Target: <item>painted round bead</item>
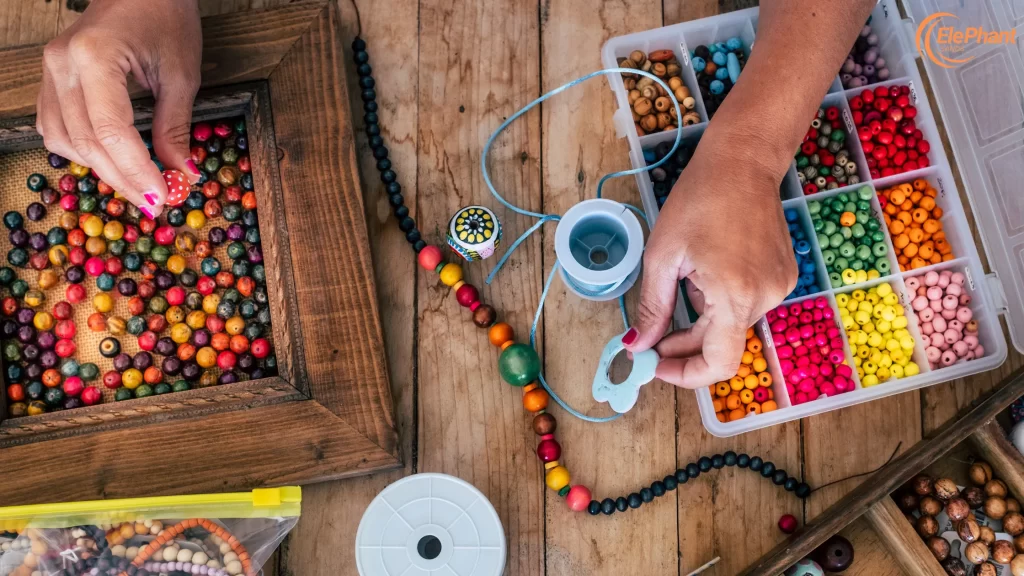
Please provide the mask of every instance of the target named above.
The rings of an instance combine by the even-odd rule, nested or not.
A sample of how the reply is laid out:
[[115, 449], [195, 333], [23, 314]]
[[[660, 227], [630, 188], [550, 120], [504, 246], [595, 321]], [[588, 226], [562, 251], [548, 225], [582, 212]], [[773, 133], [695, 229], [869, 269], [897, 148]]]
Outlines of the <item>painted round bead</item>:
[[548, 470], [545, 476], [546, 485], [553, 490], [558, 491], [570, 484], [571, 478], [569, 471], [564, 466], [558, 465], [548, 469]]
[[475, 325], [481, 328], [487, 328], [492, 326], [496, 319], [496, 312], [492, 306], [485, 304], [481, 304], [473, 312], [473, 321]]
[[545, 413], [535, 415], [532, 424], [533, 430], [537, 435], [542, 436], [554, 433], [557, 428], [557, 422], [553, 415]]
[[588, 509], [592, 496], [591, 491], [583, 485], [576, 485], [571, 487], [566, 497], [566, 501], [569, 508], [575, 512], [580, 512]]
[[538, 412], [545, 409], [548, 405], [549, 399], [549, 395], [543, 388], [536, 388], [525, 393], [523, 397], [523, 401], [524, 409], [529, 412]]
[[475, 287], [469, 284], [464, 284], [456, 290], [456, 299], [461, 306], [465, 307], [469, 307], [479, 300], [479, 292]]
[[548, 462], [557, 461], [561, 454], [561, 448], [557, 441], [553, 439], [545, 439], [540, 442], [537, 449], [537, 456], [544, 462]]
[[432, 271], [442, 262], [442, 254], [440, 248], [432, 245], [428, 245], [424, 249], [420, 251], [417, 258], [420, 266], [425, 270]]
[[514, 336], [514, 331], [510, 325], [502, 321], [491, 326], [488, 332], [488, 337], [491, 344], [498, 347], [509, 341], [513, 340]]
[[463, 274], [461, 266], [455, 263], [447, 263], [442, 268], [439, 275], [442, 282], [444, 285], [451, 287], [462, 280]]
[[510, 385], [521, 387], [537, 379], [541, 368], [539, 357], [534, 349], [526, 344], [518, 343], [510, 345], [502, 352], [499, 358], [499, 372], [502, 378]]

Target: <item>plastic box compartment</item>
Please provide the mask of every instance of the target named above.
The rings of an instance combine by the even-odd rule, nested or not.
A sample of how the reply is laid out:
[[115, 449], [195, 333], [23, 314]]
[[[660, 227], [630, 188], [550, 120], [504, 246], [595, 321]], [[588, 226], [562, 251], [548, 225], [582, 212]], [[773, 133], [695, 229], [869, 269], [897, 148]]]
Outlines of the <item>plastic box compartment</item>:
[[[763, 340], [778, 409], [729, 422], [718, 422], [708, 390], [697, 390], [698, 405], [704, 425], [715, 436], [726, 437], [983, 372], [1001, 365], [1007, 357], [1007, 343], [1000, 328], [999, 315], [1006, 315], [1013, 342], [1023, 352], [1024, 320], [1024, 190], [1024, 97], [1014, 71], [1024, 70], [1020, 46], [970, 47], [976, 59], [959, 69], [947, 70], [925, 61], [979, 229], [984, 239], [993, 273], [986, 275], [939, 134], [930, 103], [918, 71], [913, 20], [901, 20], [894, 0], [881, 0], [872, 13], [871, 26], [879, 38], [879, 49], [891, 73], [887, 81], [846, 91], [838, 75], [823, 98], [822, 107], [839, 106], [848, 134], [850, 155], [857, 164], [861, 183], [805, 196], [793, 162], [780, 191], [783, 207], [797, 209], [802, 226], [811, 226], [808, 203], [867, 186], [875, 191], [923, 177], [939, 192], [935, 203], [943, 209], [942, 224], [955, 259], [906, 272], [900, 271], [890, 234], [883, 222], [891, 267], [889, 274], [863, 283], [827, 289], [814, 295], [787, 300], [792, 303], [824, 295], [839, 315], [835, 295], [888, 282], [899, 296], [909, 320], [908, 328], [915, 339], [914, 359], [921, 373], [864, 388], [854, 371], [855, 390], [792, 406], [768, 332], [767, 322], [762, 318], [754, 328]], [[931, 144], [928, 167], [872, 180], [852, 119], [848, 100], [866, 89], [893, 85], [909, 85], [911, 102], [918, 108], [917, 125]], [[979, 324], [979, 340], [985, 351], [984, 357], [931, 369], [904, 279], [925, 274], [930, 270], [961, 271], [966, 277], [965, 292], [971, 295], [970, 307]], [[685, 141], [698, 139], [706, 127], [706, 108], [696, 85], [689, 55], [695, 46], [739, 36], [749, 52], [757, 30], [758, 8], [753, 8], [610, 39], [602, 49], [603, 66], [614, 67], [633, 50], [672, 49], [682, 66], [684, 82], [690, 87], [703, 122], [683, 129]], [[981, 1], [965, 6], [942, 0], [908, 0], [908, 13], [920, 20], [937, 11], [951, 11], [965, 20], [955, 25], [985, 25], [987, 29], [1007, 29], [1024, 21], [1009, 14], [998, 0]], [[618, 107], [613, 118], [620, 136], [626, 138], [633, 167], [645, 166], [643, 150], [675, 138], [675, 130], [638, 137], [634, 128], [627, 94], [620, 75], [608, 76]], [[648, 173], [635, 176], [643, 205], [652, 226], [660, 213]], [[687, 328], [691, 323], [683, 306], [676, 306], [675, 327]], [[821, 274], [824, 264], [816, 237], [811, 234], [812, 250]], [[988, 93], [994, 91], [1012, 103], [1000, 106]], [[852, 352], [845, 331], [841, 330], [848, 364]], [[883, 218], [876, 194], [872, 200], [874, 214]]]

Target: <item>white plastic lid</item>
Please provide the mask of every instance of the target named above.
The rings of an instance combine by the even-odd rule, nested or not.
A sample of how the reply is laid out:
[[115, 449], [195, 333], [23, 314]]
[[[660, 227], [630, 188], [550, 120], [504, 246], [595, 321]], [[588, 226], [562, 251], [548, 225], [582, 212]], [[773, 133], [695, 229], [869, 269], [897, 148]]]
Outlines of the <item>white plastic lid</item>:
[[[938, 39], [941, 28], [950, 26], [960, 31], [979, 26], [986, 32], [1010, 31], [1024, 22], [1024, 2], [987, 0], [903, 0], [909, 18], [893, 30], [902, 30], [898, 40], [904, 44], [907, 60], [917, 56], [924, 64], [965, 188], [995, 281], [990, 282], [994, 304], [1005, 312], [1012, 342], [1018, 351], [1024, 352], [1024, 89], [1023, 33], [1017, 35], [1015, 44], [973, 42], [962, 44], [963, 51], [943, 51]], [[927, 57], [919, 58], [917, 31], [923, 21], [925, 25], [921, 41], [930, 40], [932, 51], [940, 62], [945, 56], [967, 62], [950, 64], [948, 68]], [[892, 0], [882, 0], [882, 18], [900, 18]], [[916, 69], [916, 62], [908, 61], [904, 67]], [[952, 16], [937, 16], [941, 12]]]

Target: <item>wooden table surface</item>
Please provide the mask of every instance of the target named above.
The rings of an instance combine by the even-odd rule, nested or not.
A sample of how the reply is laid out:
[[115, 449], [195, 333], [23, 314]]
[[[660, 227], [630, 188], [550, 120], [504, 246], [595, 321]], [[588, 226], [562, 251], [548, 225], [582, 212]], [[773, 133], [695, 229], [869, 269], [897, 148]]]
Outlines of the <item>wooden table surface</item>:
[[[723, 560], [706, 574], [733, 575], [784, 539], [775, 522], [786, 512], [808, 521], [857, 484], [854, 479], [817, 491], [804, 503], [749, 472], [731, 468], [706, 475], [636, 511], [596, 518], [568, 511], [563, 500], [545, 488], [521, 394], [498, 379], [495, 350], [433, 274], [423, 274], [393, 220], [370, 154], [359, 158], [368, 223], [405, 464], [404, 470], [305, 488], [303, 517], [267, 573], [294, 576], [355, 574], [354, 537], [361, 515], [372, 498], [389, 483], [413, 472], [441, 472], [461, 477], [482, 490], [496, 507], [507, 534], [509, 574], [685, 574], [717, 555]], [[504, 118], [547, 90], [600, 66], [600, 47], [610, 37], [715, 14], [746, 5], [742, 0], [620, 0], [616, 2], [490, 0], [358, 0], [377, 84], [382, 127], [408, 203], [427, 240], [441, 242], [443, 227], [454, 210], [469, 204], [496, 205], [482, 182], [478, 159], [485, 140]], [[760, 455], [816, 486], [881, 466], [900, 442], [904, 451], [1024, 362], [1013, 350], [1001, 370], [731, 438], [714, 439], [701, 426], [694, 394], [656, 381], [645, 389], [635, 410], [612, 424], [590, 424], [571, 418], [556, 408], [564, 459], [575, 481], [589, 486], [599, 497], [628, 494], [703, 455], [730, 450]], [[520, 119], [499, 140], [491, 159], [493, 181], [512, 203], [559, 214], [592, 194], [599, 175], [628, 167], [626, 141], [616, 139], [611, 119], [615, 104], [606, 82], [598, 80], [549, 101]], [[574, 406], [603, 415], [590, 398], [590, 380], [603, 344], [623, 327], [615, 304], [582, 301], [555, 281], [547, 303], [538, 340], [547, 376], [555, 389]], [[553, 254], [553, 227], [527, 240], [483, 296], [521, 336], [527, 333]], [[0, 2], [0, 47], [46, 42], [77, 18], [60, 0], [4, 0]], [[873, 529], [862, 519], [844, 531], [856, 546], [857, 560], [847, 574], [901, 574]], [[274, 6], [288, 0], [200, 0], [204, 16]], [[609, 197], [638, 203], [634, 181], [628, 177], [608, 184]], [[509, 240], [534, 222], [498, 209]], [[495, 260], [466, 267], [467, 280], [480, 288]], [[354, 10], [348, 0], [340, 1], [348, 38], [355, 34]], [[361, 118], [360, 102], [351, 101], [355, 119]]]

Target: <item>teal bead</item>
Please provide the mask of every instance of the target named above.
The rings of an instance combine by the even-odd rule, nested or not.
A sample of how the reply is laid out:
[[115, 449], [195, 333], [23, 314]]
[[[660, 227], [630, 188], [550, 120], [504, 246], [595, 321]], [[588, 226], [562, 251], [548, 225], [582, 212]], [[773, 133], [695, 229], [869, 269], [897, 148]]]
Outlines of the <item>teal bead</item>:
[[119, 256], [123, 255], [127, 249], [128, 245], [126, 241], [122, 239], [118, 239], [110, 242], [108, 242], [108, 250], [112, 255]]
[[215, 276], [221, 269], [221, 265], [219, 260], [213, 257], [208, 257], [203, 259], [200, 266], [202, 274], [209, 276]]
[[141, 334], [145, 331], [147, 326], [145, 319], [141, 316], [133, 316], [126, 322], [126, 329], [130, 334], [137, 335]]
[[826, 177], [830, 175], [831, 173], [831, 169], [825, 166], [820, 166], [818, 169], [818, 175], [821, 176]]
[[22, 279], [18, 279], [11, 283], [10, 289], [11, 293], [14, 297], [19, 298], [23, 297], [27, 292], [29, 290], [29, 286], [28, 282]]
[[169, 393], [172, 391], [172, 386], [166, 383], [162, 382], [154, 386], [154, 393], [157, 395], [161, 395]]
[[113, 275], [106, 272], [103, 272], [96, 280], [97, 288], [102, 291], [107, 292], [111, 291], [114, 287], [115, 279]]
[[79, 376], [83, 381], [88, 382], [94, 380], [99, 374], [99, 369], [97, 365], [93, 363], [83, 363], [79, 368]]
[[[142, 258], [138, 252], [129, 252], [121, 259], [125, 268], [130, 271], [137, 271], [141, 269], [142, 262]], [[136, 248], [142, 239], [141, 238], [136, 243]]]
[[132, 391], [126, 387], [122, 387], [117, 389], [115, 393], [115, 401], [119, 401], [118, 402], [132, 399], [134, 397]]
[[187, 381], [183, 380], [178, 380], [173, 383], [172, 388], [173, 392], [182, 392], [191, 389], [190, 385]]
[[517, 343], [505, 349], [500, 355], [498, 368], [502, 379], [512, 386], [522, 387], [537, 379], [540, 373], [541, 366], [539, 358], [535, 350], [527, 344]]
[[9, 286], [13, 281], [17, 279], [17, 275], [12, 268], [5, 266], [0, 267], [0, 285]]
[[76, 360], [72, 359], [67, 359], [61, 366], [60, 370], [62, 375], [66, 378], [77, 376], [79, 373], [80, 368], [79, 364]]

